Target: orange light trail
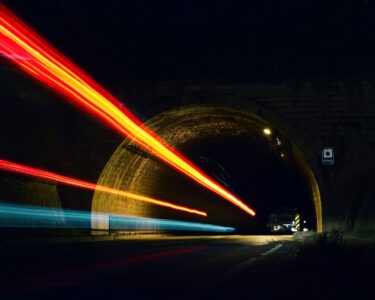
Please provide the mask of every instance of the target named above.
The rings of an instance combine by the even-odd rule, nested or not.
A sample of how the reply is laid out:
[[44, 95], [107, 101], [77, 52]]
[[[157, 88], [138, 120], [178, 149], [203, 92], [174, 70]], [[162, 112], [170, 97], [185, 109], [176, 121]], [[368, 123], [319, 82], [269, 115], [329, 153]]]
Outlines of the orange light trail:
[[165, 207], [172, 209], [203, 216], [207, 216], [207, 213], [197, 210], [182, 206], [176, 205], [172, 203], [152, 198], [145, 196], [111, 188], [106, 186], [98, 185], [89, 182], [68, 177], [47, 171], [38, 169], [31, 167], [4, 160], [0, 160], [0, 170], [2, 170], [10, 172], [48, 180], [60, 183], [66, 185], [77, 187], [84, 189], [104, 192], [129, 198], [139, 201], [145, 202]]
[[211, 178], [169, 145], [147, 127], [108, 92], [75, 65], [53, 48], [43, 39], [2, 5], [0, 5], [0, 53], [30, 75], [43, 83], [58, 93], [63, 95], [66, 99], [79, 108], [89, 113], [102, 121], [125, 137], [132, 138], [135, 142], [172, 167], [181, 172], [203, 186], [240, 208], [251, 216], [255, 216], [255, 211], [217, 182]]

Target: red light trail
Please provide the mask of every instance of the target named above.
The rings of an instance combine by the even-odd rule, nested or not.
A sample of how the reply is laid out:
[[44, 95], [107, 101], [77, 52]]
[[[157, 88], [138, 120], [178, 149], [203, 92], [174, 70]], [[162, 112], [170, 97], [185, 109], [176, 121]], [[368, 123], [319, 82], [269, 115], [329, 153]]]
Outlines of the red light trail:
[[66, 185], [77, 187], [89, 190], [98, 191], [104, 192], [121, 196], [144, 202], [145, 202], [173, 209], [203, 216], [207, 216], [207, 213], [197, 210], [182, 206], [176, 205], [172, 203], [153, 198], [124, 191], [115, 189], [81, 180], [75, 179], [47, 171], [3, 160], [0, 160], [0, 170], [16, 173], [29, 176], [48, 180], [60, 183]]
[[89, 113], [102, 121], [125, 137], [132, 138], [135, 142], [172, 167], [181, 172], [203, 186], [240, 208], [252, 216], [256, 215], [253, 210], [224, 187], [204, 173], [200, 169], [174, 149], [148, 128], [107, 91], [51, 46], [41, 37], [4, 7], [0, 4], [0, 53], [30, 75], [60, 94], [64, 95], [66, 99], [79, 108]]

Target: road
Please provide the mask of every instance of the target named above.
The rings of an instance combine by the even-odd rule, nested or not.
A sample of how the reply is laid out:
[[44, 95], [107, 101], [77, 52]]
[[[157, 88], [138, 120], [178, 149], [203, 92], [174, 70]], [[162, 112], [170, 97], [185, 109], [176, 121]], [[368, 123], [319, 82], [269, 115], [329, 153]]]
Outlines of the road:
[[236, 296], [244, 296], [255, 295], [257, 299], [271, 297], [277, 294], [278, 289], [283, 289], [288, 282], [286, 274], [298, 251], [298, 247], [291, 236], [215, 236], [193, 237], [156, 236], [145, 238], [131, 238], [113, 241], [84, 243], [32, 245], [1, 247], [1, 287], [2, 299], [164, 299], [219, 299]]

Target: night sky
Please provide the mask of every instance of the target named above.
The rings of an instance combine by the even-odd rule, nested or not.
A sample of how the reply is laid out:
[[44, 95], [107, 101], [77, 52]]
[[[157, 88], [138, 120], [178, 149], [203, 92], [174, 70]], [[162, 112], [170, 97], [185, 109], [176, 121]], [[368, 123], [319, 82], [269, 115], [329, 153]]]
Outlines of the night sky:
[[215, 57], [237, 57], [258, 55], [332, 53], [372, 52], [375, 48], [375, 22], [374, 18], [375, 6], [374, 1], [337, 0], [333, 1], [319, 0], [293, 1], [256, 0], [252, 1], [150, 1], [100, 1], [96, 0], [86, 1], [64, 0], [48, 1], [38, 0], [32, 1], [12, 0], [3, 2], [68, 56], [91, 72], [98, 73], [115, 62], [128, 61], [135, 59], [156, 59], [162, 61], [170, 59], [185, 59]]

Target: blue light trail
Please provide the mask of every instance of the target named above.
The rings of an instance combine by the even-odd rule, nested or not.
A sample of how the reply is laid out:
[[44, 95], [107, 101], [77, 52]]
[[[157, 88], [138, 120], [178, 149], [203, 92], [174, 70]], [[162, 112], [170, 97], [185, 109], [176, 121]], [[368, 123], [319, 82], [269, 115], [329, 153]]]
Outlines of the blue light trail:
[[229, 233], [234, 231], [234, 228], [210, 224], [164, 219], [160, 219], [120, 215], [110, 215], [102, 213], [98, 213], [92, 214], [86, 211], [64, 210], [60, 208], [52, 207], [33, 206], [4, 203], [0, 203], [0, 228], [68, 228], [91, 229], [91, 222], [94, 217], [97, 220], [109, 218], [110, 229], [114, 230], [135, 231], [191, 231], [214, 232]]

